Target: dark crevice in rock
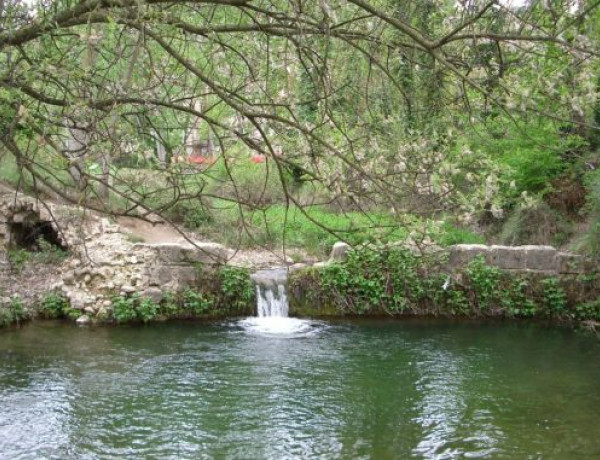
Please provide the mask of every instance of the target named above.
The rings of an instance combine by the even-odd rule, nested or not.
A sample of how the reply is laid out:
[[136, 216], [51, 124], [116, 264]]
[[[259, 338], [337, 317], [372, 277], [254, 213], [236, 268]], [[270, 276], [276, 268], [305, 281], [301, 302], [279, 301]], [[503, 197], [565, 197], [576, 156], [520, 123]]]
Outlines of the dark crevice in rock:
[[43, 241], [54, 247], [59, 248], [63, 250], [67, 249], [63, 243], [58, 233], [51, 223], [46, 221], [27, 221], [25, 222], [13, 222], [8, 224], [8, 229], [10, 236], [10, 243], [13, 248], [21, 249], [25, 249], [29, 251], [37, 251], [41, 250], [39, 241]]

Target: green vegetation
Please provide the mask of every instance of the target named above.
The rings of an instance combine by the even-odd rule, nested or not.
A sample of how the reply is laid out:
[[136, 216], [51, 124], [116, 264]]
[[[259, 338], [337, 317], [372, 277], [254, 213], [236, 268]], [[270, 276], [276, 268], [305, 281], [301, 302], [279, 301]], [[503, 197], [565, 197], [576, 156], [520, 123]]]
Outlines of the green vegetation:
[[24, 249], [15, 249], [14, 250], [10, 250], [7, 254], [10, 265], [13, 270], [19, 273], [29, 261], [31, 257], [31, 252]]
[[23, 305], [22, 299], [18, 296], [13, 296], [8, 303], [4, 304], [0, 304], [0, 327], [4, 327], [13, 324], [18, 324], [23, 321], [30, 319], [30, 315], [25, 309]]
[[48, 242], [42, 238], [40, 238], [35, 242], [39, 250], [33, 251], [22, 248], [12, 249], [7, 252], [8, 260], [12, 270], [18, 273], [22, 271], [25, 266], [29, 263], [49, 265], [58, 265], [64, 261], [68, 256], [68, 252]]
[[67, 299], [63, 296], [53, 292], [51, 292], [44, 296], [41, 301], [38, 308], [41, 315], [46, 318], [51, 319], [56, 319], [61, 318], [66, 316], [69, 310], [69, 304]]
[[398, 226], [391, 217], [381, 214], [366, 214], [358, 212], [335, 213], [318, 206], [300, 208], [296, 206], [286, 207], [282, 205], [273, 205], [263, 210], [250, 210], [241, 214], [239, 208], [230, 206], [222, 211], [221, 215], [215, 218], [215, 229], [205, 228], [208, 234], [218, 238], [217, 234], [210, 233], [218, 230], [227, 244], [236, 246], [240, 244], [244, 247], [262, 246], [279, 247], [284, 243], [288, 246], [301, 248], [321, 256], [326, 255], [335, 241], [344, 240], [352, 244], [358, 244], [379, 241], [396, 241], [404, 239], [407, 235], [406, 228]]
[[560, 281], [556, 278], [534, 273], [509, 273], [487, 265], [483, 258], [476, 258], [467, 265], [464, 270], [451, 276], [445, 273], [440, 264], [398, 248], [381, 246], [375, 249], [367, 248], [351, 251], [347, 263], [330, 265], [319, 269], [308, 269], [293, 273], [289, 282], [292, 309], [298, 313], [317, 316], [340, 315], [407, 315], [482, 316], [534, 317], [564, 320], [583, 319], [598, 320], [597, 282], [595, 276], [584, 278], [568, 278]]
[[135, 215], [153, 213], [208, 238], [233, 245], [300, 248], [321, 256], [336, 239], [356, 244], [430, 240], [443, 245], [465, 242], [551, 243], [591, 253], [598, 252], [598, 151], [600, 147], [600, 104], [598, 75], [600, 68], [600, 8], [593, 2], [458, 2], [451, 0], [432, 2], [309, 2], [300, 8], [293, 2], [261, 2], [249, 9], [245, 2], [205, 1], [200, 9], [194, 2], [106, 3], [94, 6], [68, 2], [10, 2], [2, 6], [3, 31], [0, 35], [0, 179], [28, 192], [59, 194], [61, 199], [111, 213]]
[[171, 318], [213, 318], [247, 315], [251, 315], [254, 310], [254, 288], [247, 270], [225, 267], [213, 273], [206, 273], [200, 286], [193, 288], [188, 288], [178, 293], [166, 292], [158, 303], [149, 298], [141, 298], [138, 293], [127, 297], [117, 296], [112, 299], [112, 319], [119, 323], [138, 322], [146, 322]]

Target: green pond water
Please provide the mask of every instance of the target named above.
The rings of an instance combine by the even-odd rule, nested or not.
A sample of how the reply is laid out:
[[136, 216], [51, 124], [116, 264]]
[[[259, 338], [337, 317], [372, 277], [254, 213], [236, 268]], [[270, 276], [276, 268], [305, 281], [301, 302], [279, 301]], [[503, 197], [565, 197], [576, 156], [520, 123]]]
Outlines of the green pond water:
[[272, 459], [303, 458], [392, 459], [417, 458], [600, 459], [600, 344], [596, 338], [564, 328], [524, 323], [487, 323], [420, 320], [387, 322], [377, 321], [310, 323], [297, 321], [286, 331], [266, 329], [250, 321], [211, 324], [169, 323], [135, 327], [80, 328], [62, 323], [34, 323], [18, 329], [0, 331], [0, 458], [151, 458]]

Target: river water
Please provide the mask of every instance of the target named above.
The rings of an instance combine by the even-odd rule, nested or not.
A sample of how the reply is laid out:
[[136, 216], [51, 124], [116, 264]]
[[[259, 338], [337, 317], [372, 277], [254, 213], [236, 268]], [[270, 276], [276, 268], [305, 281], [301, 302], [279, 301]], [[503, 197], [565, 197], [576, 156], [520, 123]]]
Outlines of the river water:
[[269, 459], [303, 458], [392, 459], [417, 458], [600, 459], [600, 344], [596, 338], [567, 329], [526, 323], [486, 323], [428, 320], [315, 323], [281, 318], [263, 323], [255, 319], [217, 324], [171, 323], [132, 327], [81, 328], [57, 322], [34, 323], [18, 329], [0, 331], [0, 458], [166, 458]]

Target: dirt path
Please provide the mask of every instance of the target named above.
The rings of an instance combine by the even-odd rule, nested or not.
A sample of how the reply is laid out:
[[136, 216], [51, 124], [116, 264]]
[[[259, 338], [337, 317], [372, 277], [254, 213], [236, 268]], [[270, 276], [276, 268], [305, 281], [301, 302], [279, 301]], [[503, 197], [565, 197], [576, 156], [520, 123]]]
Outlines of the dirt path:
[[151, 243], [184, 243], [186, 240], [184, 236], [168, 224], [160, 223], [152, 223], [133, 217], [117, 217], [117, 223], [121, 228], [123, 233], [130, 235], [134, 239], [138, 239], [142, 242]]
[[[133, 241], [136, 241], [156, 244], [159, 243], [169, 243], [184, 244], [188, 241], [182, 234], [170, 225], [163, 223], [152, 223], [139, 219], [131, 217], [118, 217], [117, 222], [121, 228], [122, 232], [128, 234]], [[283, 266], [292, 264], [295, 261], [287, 254], [285, 254], [281, 251], [273, 251], [265, 249], [230, 249], [230, 258], [228, 262], [230, 265], [246, 267], [264, 267]], [[294, 249], [295, 258], [299, 259], [313, 261], [304, 254]], [[197, 236], [191, 233], [185, 233], [190, 240], [200, 242]]]
[[[135, 242], [155, 244], [165, 243], [178, 244], [187, 244], [189, 240], [204, 243], [211, 241], [202, 240], [195, 234], [188, 232], [181, 232], [169, 224], [163, 223], [154, 223], [133, 217], [116, 217], [115, 219], [122, 233], [126, 234], [131, 242]], [[284, 254], [281, 250], [275, 251], [263, 248], [255, 249], [231, 249], [228, 264], [235, 266], [259, 268], [290, 265], [297, 261], [312, 262], [311, 258], [299, 250], [288, 251]], [[8, 184], [0, 182], [0, 195], [16, 193], [14, 189]], [[61, 200], [45, 197], [44, 200], [50, 203], [65, 205]], [[294, 261], [290, 256], [291, 252], [294, 256]], [[94, 215], [98, 213], [90, 212]]]

